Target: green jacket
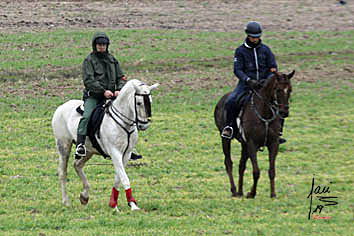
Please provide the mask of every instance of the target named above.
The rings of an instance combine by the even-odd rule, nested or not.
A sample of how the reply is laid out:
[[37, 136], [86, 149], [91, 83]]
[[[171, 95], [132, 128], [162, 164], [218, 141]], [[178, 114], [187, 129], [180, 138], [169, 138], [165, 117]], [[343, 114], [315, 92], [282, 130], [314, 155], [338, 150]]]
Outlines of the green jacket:
[[109, 44], [107, 46], [107, 53], [103, 54], [96, 51], [96, 45], [95, 40], [102, 37], [107, 39], [109, 41], [109, 37], [104, 33], [100, 32], [95, 34], [92, 41], [92, 45], [93, 51], [84, 61], [82, 67], [83, 82], [85, 87], [84, 92], [84, 98], [91, 96], [100, 99], [104, 99], [104, 92], [107, 90], [114, 92], [121, 89], [127, 81], [122, 79], [124, 75], [120, 67], [119, 62], [115, 59], [113, 55], [109, 54], [108, 48]]

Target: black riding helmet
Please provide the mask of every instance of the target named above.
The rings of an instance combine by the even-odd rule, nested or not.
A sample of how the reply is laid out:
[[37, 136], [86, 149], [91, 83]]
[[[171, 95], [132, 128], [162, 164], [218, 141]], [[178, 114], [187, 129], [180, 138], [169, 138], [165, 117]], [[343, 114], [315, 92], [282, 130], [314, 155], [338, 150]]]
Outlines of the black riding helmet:
[[108, 53], [108, 49], [110, 42], [109, 37], [103, 32], [98, 32], [93, 36], [92, 43], [92, 47], [94, 52], [96, 52], [96, 44], [99, 43], [103, 44], [107, 44], [107, 51]]
[[261, 23], [259, 23], [255, 21], [250, 21], [245, 28], [245, 31], [247, 35], [255, 38], [260, 38], [262, 34], [262, 28], [260, 24]]

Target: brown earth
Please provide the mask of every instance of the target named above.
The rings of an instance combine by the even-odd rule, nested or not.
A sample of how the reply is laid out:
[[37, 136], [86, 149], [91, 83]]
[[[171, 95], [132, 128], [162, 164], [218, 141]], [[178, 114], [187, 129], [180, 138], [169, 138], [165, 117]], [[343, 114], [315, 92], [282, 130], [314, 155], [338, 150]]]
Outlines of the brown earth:
[[262, 0], [229, 0], [211, 1], [191, 0], [169, 1], [140, 0], [118, 1], [92, 1], [88, 0], [64, 1], [12, 1], [8, 0], [0, 2], [0, 26], [1, 32], [33, 31], [45, 31], [55, 28], [132, 28], [139, 29], [146, 28], [183, 29], [213, 31], [241, 31], [248, 20], [256, 20], [262, 22], [265, 30], [272, 31], [282, 31], [343, 30], [354, 29], [354, 1], [346, 0], [346, 4], [342, 5], [338, 0]]

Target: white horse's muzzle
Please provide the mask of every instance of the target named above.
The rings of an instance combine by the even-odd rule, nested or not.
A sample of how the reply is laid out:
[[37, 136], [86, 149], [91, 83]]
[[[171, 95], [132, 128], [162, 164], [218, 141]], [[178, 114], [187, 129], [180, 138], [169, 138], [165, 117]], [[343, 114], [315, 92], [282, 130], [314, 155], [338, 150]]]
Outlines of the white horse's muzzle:
[[143, 124], [139, 123], [138, 124], [137, 126], [138, 130], [144, 131], [149, 128], [150, 124], [151, 123], [147, 123]]

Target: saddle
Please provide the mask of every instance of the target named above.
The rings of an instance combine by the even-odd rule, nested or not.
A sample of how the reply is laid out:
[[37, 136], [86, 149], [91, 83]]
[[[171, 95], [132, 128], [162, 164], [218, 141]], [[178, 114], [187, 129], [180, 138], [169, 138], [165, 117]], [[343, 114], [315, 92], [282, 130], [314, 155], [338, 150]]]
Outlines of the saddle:
[[[87, 135], [89, 138], [93, 146], [105, 159], [109, 159], [111, 157], [103, 151], [98, 142], [95, 135], [97, 132], [97, 137], [100, 138], [100, 127], [107, 109], [111, 106], [112, 102], [111, 101], [109, 102], [103, 102], [97, 105], [93, 111], [90, 118], [89, 122], [87, 126]], [[131, 155], [131, 160], [137, 160], [142, 158], [141, 154], [132, 152]], [[81, 115], [83, 115], [84, 111], [84, 109], [83, 105], [81, 105], [76, 108], [76, 111]]]
[[[104, 152], [100, 146], [95, 136], [97, 132], [97, 137], [100, 138], [100, 127], [102, 123], [105, 114], [105, 110], [112, 104], [110, 103], [105, 104], [107, 103], [102, 102], [96, 106], [92, 113], [89, 121], [87, 127], [87, 135], [89, 138], [94, 148], [105, 158], [109, 158], [110, 156], [105, 153]], [[78, 107], [77, 106], [76, 110], [79, 114], [83, 115], [84, 111], [82, 110], [83, 106], [82, 105]]]

